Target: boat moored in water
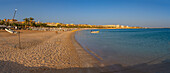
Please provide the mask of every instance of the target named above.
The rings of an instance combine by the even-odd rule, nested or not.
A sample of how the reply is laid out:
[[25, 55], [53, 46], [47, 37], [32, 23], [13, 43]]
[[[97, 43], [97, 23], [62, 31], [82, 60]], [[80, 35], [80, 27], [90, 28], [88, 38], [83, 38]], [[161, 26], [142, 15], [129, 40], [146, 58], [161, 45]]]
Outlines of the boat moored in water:
[[99, 31], [91, 31], [91, 33], [99, 33]]

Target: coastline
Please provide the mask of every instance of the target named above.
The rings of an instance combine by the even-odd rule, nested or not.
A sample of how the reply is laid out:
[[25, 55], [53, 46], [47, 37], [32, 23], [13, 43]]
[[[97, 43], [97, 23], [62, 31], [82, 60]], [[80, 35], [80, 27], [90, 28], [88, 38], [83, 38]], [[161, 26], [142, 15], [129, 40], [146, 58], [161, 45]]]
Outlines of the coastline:
[[[77, 42], [76, 43], [80, 46], [76, 46], [81, 48], [85, 50], [83, 51], [85, 51], [89, 54], [95, 58], [95, 60], [99, 61], [99, 62], [104, 59], [102, 58], [94, 52], [87, 47], [83, 47], [76, 39], [75, 36], [77, 31], [74, 31], [72, 34], [72, 38], [74, 42], [73, 43]], [[79, 30], [78, 31], [78, 32], [81, 31], [83, 30]], [[84, 30], [88, 30], [89, 29], [84, 29]], [[74, 37], [74, 38], [73, 39], [73, 37]]]
[[[155, 73], [157, 71], [158, 73], [161, 69], [166, 68], [163, 71], [167, 72], [170, 69], [165, 70], [169, 67], [169, 63], [164, 63], [164, 62], [157, 64], [152, 64], [154, 65], [144, 63], [135, 65], [133, 66], [128, 66], [124, 67], [124, 66], [120, 64], [104, 65], [93, 56], [90, 54], [76, 41], [75, 36], [75, 31], [60, 32], [58, 33], [50, 31], [42, 32], [44, 31], [29, 31], [27, 30], [21, 31], [21, 43], [22, 47], [21, 49], [17, 48], [18, 44], [18, 36], [13, 34], [10, 34], [4, 31], [0, 30], [0, 37], [1, 35], [0, 44], [0, 73], [116, 73], [114, 72], [131, 73], [133, 72], [138, 73], [149, 72], [150, 70], [154, 68], [153, 72]], [[164, 68], [159, 68], [162, 67]]]
[[7, 72], [15, 72], [30, 73], [35, 72], [33, 73], [43, 72], [47, 72], [47, 73], [51, 72], [55, 72], [62, 73], [66, 70], [70, 72], [68, 73], [87, 73], [87, 71], [90, 73], [97, 73], [101, 72], [101, 70], [99, 66], [99, 62], [91, 55], [82, 48], [76, 41], [74, 37], [76, 33], [71, 31], [63, 32], [57, 34], [54, 32], [25, 31], [22, 31], [21, 36], [22, 49], [17, 48], [18, 40], [18, 36], [16, 35], [8, 34], [7, 32], [1, 31], [0, 35], [4, 35], [0, 40], [4, 40], [1, 42], [0, 43], [0, 53], [0, 70], [2, 73]]
[[[76, 49], [81, 59], [84, 62], [84, 66], [87, 66], [88, 65], [92, 67], [94, 66], [99, 66], [100, 65], [100, 61], [97, 58], [95, 58], [95, 56], [91, 55], [94, 54], [90, 49], [87, 49], [88, 51], [85, 50], [86, 49], [81, 46], [81, 44], [75, 38], [76, 31], [72, 32], [72, 34], [71, 34], [71, 40], [72, 40], [73, 44], [74, 45], [76, 50]], [[78, 31], [82, 31], [82, 30], [78, 30]], [[89, 65], [90, 63], [91, 65]], [[88, 52], [88, 51], [90, 51]], [[91, 53], [91, 54], [90, 54]]]

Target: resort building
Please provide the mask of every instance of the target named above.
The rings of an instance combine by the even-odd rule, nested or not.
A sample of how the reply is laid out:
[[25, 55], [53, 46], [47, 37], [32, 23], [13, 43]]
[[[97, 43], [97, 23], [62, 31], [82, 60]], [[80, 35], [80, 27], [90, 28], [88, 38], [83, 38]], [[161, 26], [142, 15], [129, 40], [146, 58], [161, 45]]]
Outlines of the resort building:
[[105, 28], [115, 28], [117, 26], [113, 24], [114, 25], [101, 25]]
[[14, 19], [7, 19], [7, 22], [16, 22], [18, 20]]
[[120, 28], [126, 28], [122, 25], [120, 25]]
[[46, 24], [49, 26], [58, 26], [54, 23], [51, 23], [47, 22]]
[[44, 22], [37, 21], [39, 22], [35, 22], [35, 24], [39, 24]]
[[124, 26], [124, 28], [129, 28], [129, 26]]
[[57, 25], [62, 24], [60, 23], [54, 23]]
[[47, 22], [46, 24], [49, 26], [57, 26], [61, 24], [63, 23], [56, 23], [52, 22], [54, 23]]
[[6, 19], [3, 20], [6, 21]]
[[114, 26], [117, 28], [120, 28], [120, 25], [118, 24]]

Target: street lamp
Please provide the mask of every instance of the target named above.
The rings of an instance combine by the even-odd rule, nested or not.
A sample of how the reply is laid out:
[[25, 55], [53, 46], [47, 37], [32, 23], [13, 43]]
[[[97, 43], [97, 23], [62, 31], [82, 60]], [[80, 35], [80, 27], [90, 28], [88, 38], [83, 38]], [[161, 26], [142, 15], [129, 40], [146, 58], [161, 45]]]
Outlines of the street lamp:
[[14, 16], [13, 15], [13, 20], [14, 20], [17, 9], [15, 9]]
[[[19, 49], [21, 49], [20, 37], [20, 31], [18, 31], [18, 35], [19, 39], [18, 37], [19, 41]], [[14, 20], [16, 13], [17, 9], [15, 9], [14, 15], [12, 20], [14, 21]]]

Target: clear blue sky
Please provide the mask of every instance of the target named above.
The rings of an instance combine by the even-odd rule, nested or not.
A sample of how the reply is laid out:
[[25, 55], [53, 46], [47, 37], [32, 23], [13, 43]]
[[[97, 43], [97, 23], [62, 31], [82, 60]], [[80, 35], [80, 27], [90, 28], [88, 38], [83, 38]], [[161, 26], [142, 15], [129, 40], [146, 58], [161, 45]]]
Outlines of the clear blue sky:
[[33, 17], [37, 21], [39, 20], [43, 22], [57, 22], [66, 23], [85, 24], [83, 23], [89, 24], [93, 24], [97, 25], [104, 24], [122, 24], [132, 26], [141, 26], [146, 27], [144, 26], [155, 27], [170, 27], [170, 1], [166, 0], [0, 0], [0, 8], [1, 6], [0, 13], [0, 19], [4, 19], [4, 18], [8, 19], [12, 19], [15, 7], [16, 8], [18, 9], [16, 16], [16, 19], [20, 21], [26, 17]]

